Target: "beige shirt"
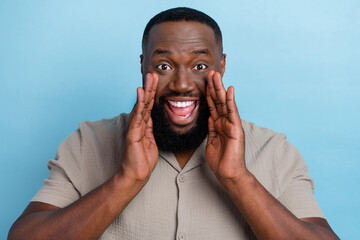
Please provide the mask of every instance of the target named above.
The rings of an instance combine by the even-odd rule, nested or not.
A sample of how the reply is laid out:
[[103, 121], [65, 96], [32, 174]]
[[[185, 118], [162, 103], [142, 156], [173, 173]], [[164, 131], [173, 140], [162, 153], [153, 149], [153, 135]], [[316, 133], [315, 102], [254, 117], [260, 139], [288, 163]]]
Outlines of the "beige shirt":
[[[157, 165], [148, 182], [126, 208], [102, 235], [101, 239], [176, 239], [180, 240], [205, 239], [256, 239], [243, 217], [219, 183], [207, 164], [205, 158], [205, 140], [195, 152], [185, 167], [181, 170], [173, 153], [160, 151]], [[60, 146], [54, 160], [49, 161], [48, 166], [50, 170], [49, 178], [44, 181], [44, 185], [32, 200], [46, 203], [61, 207], [65, 207], [83, 196], [103, 183], [119, 170], [121, 152], [124, 145], [123, 138], [128, 115], [123, 114], [112, 119], [106, 119], [94, 122], [81, 122], [78, 130], [71, 134]], [[246, 163], [247, 167], [267, 190], [287, 208], [299, 218], [324, 216], [313, 195], [314, 186], [312, 179], [308, 176], [307, 166], [299, 153], [286, 139], [285, 134], [278, 134], [268, 129], [258, 127], [254, 124], [242, 121], [246, 140], [245, 149]]]

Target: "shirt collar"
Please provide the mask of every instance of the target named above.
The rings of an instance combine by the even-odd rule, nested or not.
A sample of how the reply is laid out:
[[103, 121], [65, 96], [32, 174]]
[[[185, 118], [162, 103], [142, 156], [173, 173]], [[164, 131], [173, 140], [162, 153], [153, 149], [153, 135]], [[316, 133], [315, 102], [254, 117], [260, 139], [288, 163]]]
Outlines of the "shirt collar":
[[183, 169], [181, 169], [173, 152], [167, 151], [159, 150], [159, 155], [177, 171], [180, 173], [181, 172], [183, 173], [191, 170], [205, 163], [205, 152], [206, 148], [207, 138], [205, 138], [198, 148], [195, 151]]

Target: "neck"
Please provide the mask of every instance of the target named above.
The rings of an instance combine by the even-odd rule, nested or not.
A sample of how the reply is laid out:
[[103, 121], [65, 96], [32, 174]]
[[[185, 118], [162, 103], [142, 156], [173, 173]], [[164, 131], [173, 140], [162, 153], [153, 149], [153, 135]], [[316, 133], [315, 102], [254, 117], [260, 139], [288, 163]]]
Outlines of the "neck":
[[178, 152], [174, 152], [174, 154], [178, 162], [180, 167], [183, 168], [184, 168], [184, 167], [190, 159], [194, 152], [195, 152], [196, 148], [193, 149], [185, 150]]

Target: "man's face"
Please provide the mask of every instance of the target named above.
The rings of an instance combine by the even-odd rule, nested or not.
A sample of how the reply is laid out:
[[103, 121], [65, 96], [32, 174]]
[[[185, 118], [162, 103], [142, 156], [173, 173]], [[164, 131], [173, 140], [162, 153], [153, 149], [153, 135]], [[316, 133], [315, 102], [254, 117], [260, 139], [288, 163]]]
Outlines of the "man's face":
[[[225, 55], [222, 54], [220, 43], [216, 41], [214, 33], [212, 29], [204, 24], [196, 22], [183, 22], [167, 22], [156, 25], [150, 30], [147, 43], [145, 43], [143, 56], [141, 58], [143, 79], [144, 81], [146, 73], [155, 72], [159, 75], [159, 80], [155, 99], [155, 103], [152, 116], [154, 121], [154, 133], [156, 138], [156, 131], [160, 131], [165, 126], [160, 126], [156, 127], [158, 121], [163, 120], [169, 129], [175, 134], [183, 136], [197, 128], [205, 126], [207, 134], [207, 125], [208, 111], [205, 99], [207, 79], [207, 75], [210, 70], [218, 71], [223, 75], [225, 68]], [[205, 114], [205, 120], [200, 121], [198, 120]]]

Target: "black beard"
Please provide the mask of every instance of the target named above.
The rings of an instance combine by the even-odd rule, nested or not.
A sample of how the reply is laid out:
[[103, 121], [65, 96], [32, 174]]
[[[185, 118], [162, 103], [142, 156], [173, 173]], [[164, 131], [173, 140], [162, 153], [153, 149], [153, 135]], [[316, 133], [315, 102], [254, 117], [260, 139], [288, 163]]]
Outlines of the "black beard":
[[153, 130], [156, 143], [159, 148], [166, 151], [178, 152], [179, 151], [197, 148], [203, 141], [206, 137], [208, 133], [208, 120], [210, 113], [204, 98], [200, 98], [199, 107], [199, 114], [195, 126], [185, 133], [184, 134], [180, 134], [174, 131], [171, 127], [168, 121], [167, 117], [165, 113], [165, 105], [163, 104], [168, 104], [164, 97], [160, 97], [159, 104], [154, 104], [152, 110], [151, 115], [153, 122]]

